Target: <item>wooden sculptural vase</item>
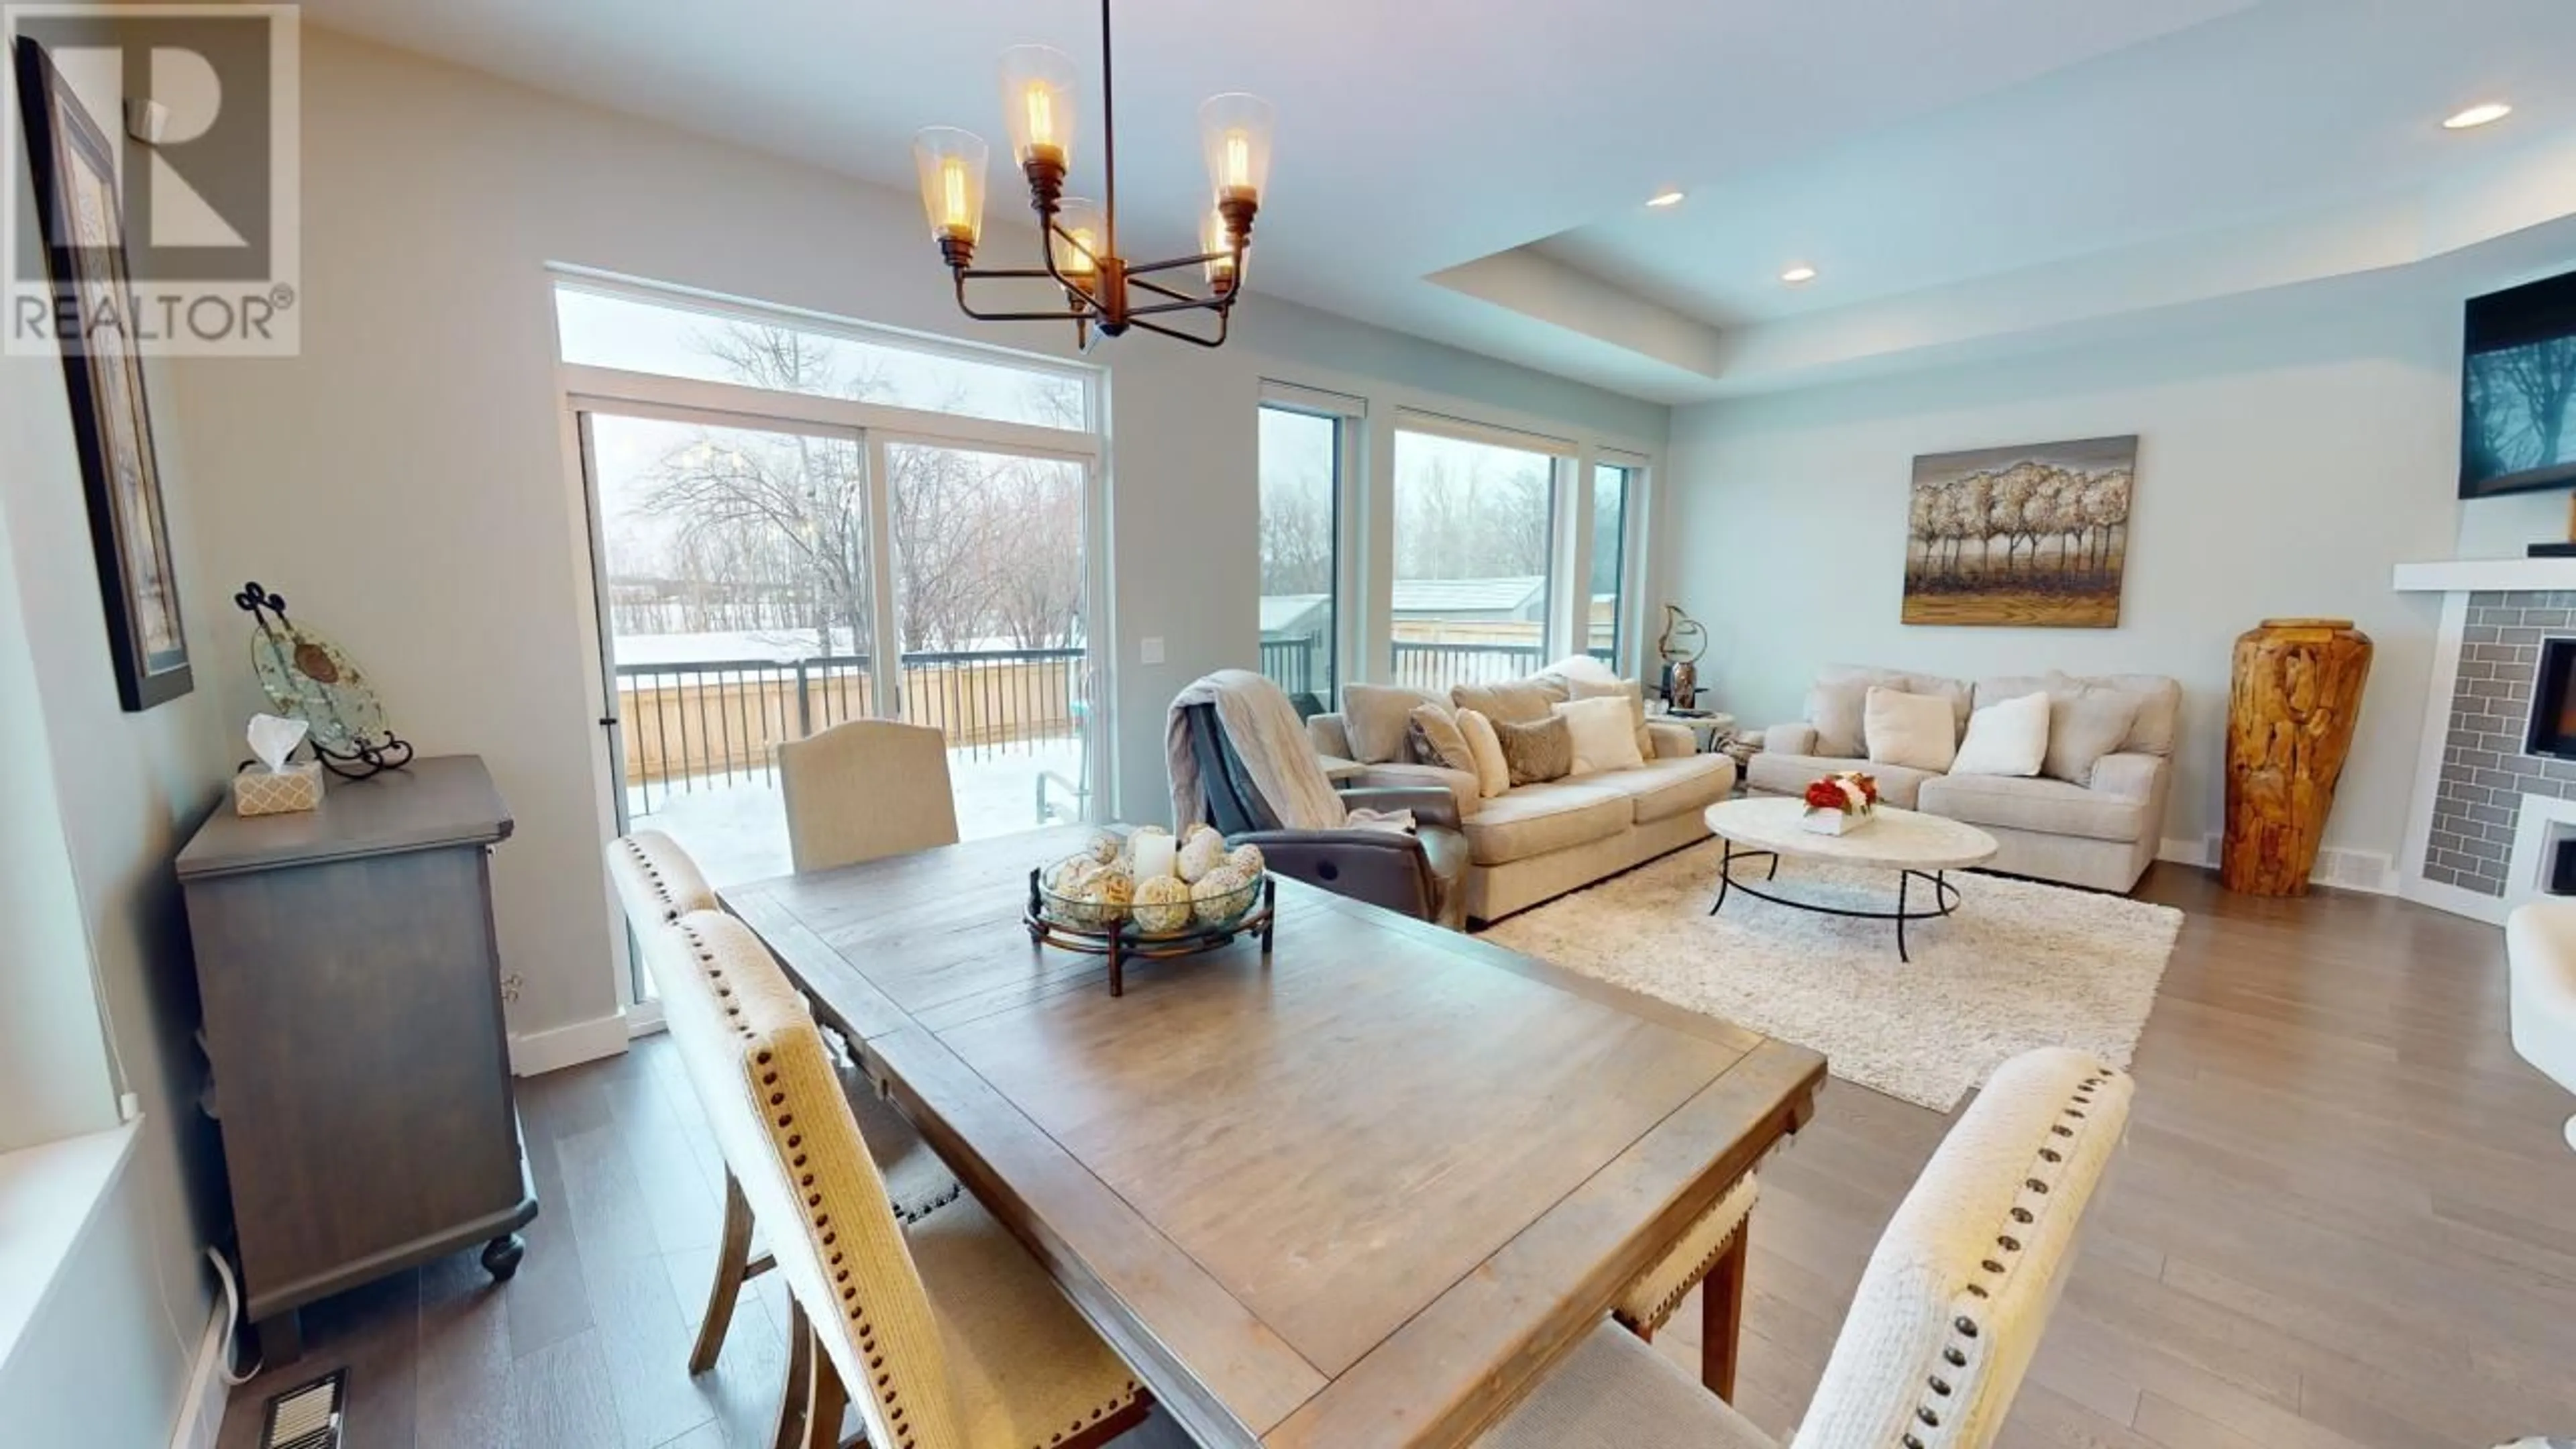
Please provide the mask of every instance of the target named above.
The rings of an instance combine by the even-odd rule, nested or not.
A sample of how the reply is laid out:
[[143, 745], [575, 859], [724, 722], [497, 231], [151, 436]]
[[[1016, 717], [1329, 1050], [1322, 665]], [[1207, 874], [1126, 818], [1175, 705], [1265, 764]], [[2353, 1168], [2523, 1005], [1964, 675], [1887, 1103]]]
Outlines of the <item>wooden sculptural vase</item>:
[[2226, 765], [2226, 820], [2220, 879], [2229, 890], [2259, 895], [2305, 895], [2336, 789], [2349, 752], [2373, 652], [2372, 641], [2345, 619], [2273, 619], [2239, 636], [2234, 647]]

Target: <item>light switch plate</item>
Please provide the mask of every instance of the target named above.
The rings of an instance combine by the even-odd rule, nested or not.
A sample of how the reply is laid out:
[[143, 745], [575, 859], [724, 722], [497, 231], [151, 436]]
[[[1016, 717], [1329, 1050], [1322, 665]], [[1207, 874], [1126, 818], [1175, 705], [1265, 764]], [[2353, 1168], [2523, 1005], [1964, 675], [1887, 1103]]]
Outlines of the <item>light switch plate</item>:
[[1140, 664], [1157, 665], [1165, 662], [1165, 649], [1163, 637], [1151, 636], [1140, 639]]

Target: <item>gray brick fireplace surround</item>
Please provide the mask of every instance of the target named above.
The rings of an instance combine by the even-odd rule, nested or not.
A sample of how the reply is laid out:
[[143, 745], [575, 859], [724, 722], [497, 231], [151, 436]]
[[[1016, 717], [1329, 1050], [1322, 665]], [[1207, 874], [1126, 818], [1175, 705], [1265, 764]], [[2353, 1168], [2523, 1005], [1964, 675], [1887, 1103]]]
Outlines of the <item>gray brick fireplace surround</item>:
[[2549, 759], [2522, 753], [2542, 639], [2576, 632], [2576, 591], [2475, 592], [2470, 597], [2423, 870], [2425, 879], [2497, 898], [2506, 895], [2506, 875], [2523, 795], [2529, 794], [2576, 800], [2576, 761]]

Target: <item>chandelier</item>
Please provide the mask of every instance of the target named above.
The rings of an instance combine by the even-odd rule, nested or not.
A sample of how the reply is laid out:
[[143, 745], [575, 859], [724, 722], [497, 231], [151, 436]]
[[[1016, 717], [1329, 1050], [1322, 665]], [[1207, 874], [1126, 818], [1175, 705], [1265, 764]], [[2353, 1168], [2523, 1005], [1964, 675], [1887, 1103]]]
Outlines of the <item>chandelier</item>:
[[[1005, 124], [1039, 224], [1042, 267], [978, 268], [972, 264], [981, 229], [989, 149], [982, 137], [955, 127], [933, 126], [916, 133], [914, 152], [924, 206], [943, 259], [952, 272], [960, 311], [981, 321], [1072, 321], [1082, 350], [1132, 327], [1212, 348], [1222, 345], [1245, 272], [1251, 229], [1268, 168], [1275, 117], [1270, 103], [1244, 93], [1219, 94], [1201, 104], [1199, 116], [1212, 196], [1196, 255], [1133, 263], [1118, 252], [1115, 137], [1111, 69], [1109, 0], [1102, 0], [1102, 200], [1065, 196], [1075, 134], [1077, 69], [1071, 57], [1049, 46], [1020, 45], [1003, 52], [1001, 71]], [[980, 311], [967, 300], [970, 280], [1044, 280], [1060, 288], [1065, 305], [1044, 310]], [[1152, 320], [1189, 312], [1211, 312], [1217, 318], [1213, 336]], [[1203, 292], [1172, 274], [1200, 270]]]

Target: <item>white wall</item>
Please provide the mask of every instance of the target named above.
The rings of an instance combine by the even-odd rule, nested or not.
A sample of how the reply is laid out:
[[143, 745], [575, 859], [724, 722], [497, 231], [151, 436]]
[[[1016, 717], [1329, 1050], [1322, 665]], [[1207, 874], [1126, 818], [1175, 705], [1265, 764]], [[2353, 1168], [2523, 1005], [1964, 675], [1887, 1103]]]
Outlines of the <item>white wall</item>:
[[[118, 703], [63, 375], [55, 358], [0, 358], [0, 584], [0, 732], [16, 774], [7, 811], [8, 903], [35, 912], [0, 967], [0, 1089], [21, 1069], [66, 1072], [42, 1097], [43, 1122], [17, 1124], [47, 1135], [104, 1128], [118, 1120], [90, 979], [102, 988], [117, 1056], [145, 1114], [137, 1146], [66, 1270], [79, 1273], [47, 1302], [18, 1356], [0, 1370], [0, 1439], [45, 1441], [71, 1406], [114, 1405], [89, 1425], [95, 1442], [120, 1448], [165, 1442], [211, 1307], [199, 1246], [227, 1219], [212, 1128], [195, 1105], [203, 1067], [191, 1037], [197, 1014], [192, 964], [171, 858], [219, 793], [230, 755], [210, 680], [241, 667], [237, 644], [196, 598], [185, 622], [199, 689], [143, 714], [125, 714]], [[204, 584], [193, 528], [204, 508], [171, 414], [169, 371], [155, 366], [145, 376], [169, 509], [172, 555], [184, 586]], [[13, 103], [0, 143], [20, 151]], [[6, 1114], [37, 1105], [34, 1096], [11, 1099]]]
[[[1713, 641], [1704, 671], [1721, 705], [1752, 726], [1799, 717], [1807, 677], [1820, 663], [1869, 662], [1965, 677], [2063, 668], [2073, 673], [2150, 672], [2177, 676], [2187, 693], [2177, 786], [2164, 837], [2195, 842], [2223, 824], [2223, 726], [2233, 638], [2266, 616], [2350, 616], [2378, 645], [2358, 736], [2327, 836], [2328, 845], [2395, 856], [2404, 827], [2439, 600], [2390, 591], [2392, 564], [2451, 556], [2457, 532], [2458, 299], [2446, 298], [2284, 314], [2221, 332], [1676, 411], [1659, 553], [1665, 587], [1708, 624]], [[2120, 628], [2105, 631], [1910, 627], [1899, 623], [1910, 460], [1921, 453], [2126, 433], [2142, 436]]]
[[[335, 636], [370, 673], [399, 729], [428, 751], [484, 754], [519, 822], [496, 858], [497, 911], [505, 968], [526, 979], [510, 1017], [519, 1034], [592, 1022], [614, 1009], [608, 905], [599, 859], [602, 799], [593, 777], [597, 662], [584, 645], [587, 578], [577, 500], [565, 476], [546, 264], [572, 264], [981, 341], [1062, 351], [1071, 329], [978, 325], [960, 318], [913, 199], [345, 37], [308, 29], [304, 51], [304, 355], [287, 361], [183, 363], [179, 401], [205, 503], [194, 603], [234, 638], [224, 594], [253, 577], [288, 596], [295, 616]], [[1144, 336], [1107, 344], [1094, 357], [1111, 367], [1111, 596], [1106, 623], [1117, 651], [1117, 814], [1145, 820], [1166, 812], [1161, 710], [1180, 686], [1206, 669], [1257, 659], [1255, 403], [1263, 374], [1372, 394], [1372, 406], [1428, 401], [1506, 421], [1660, 448], [1667, 410], [1256, 297], [1236, 317], [1236, 341], [1215, 354]], [[227, 719], [256, 705], [246, 670], [219, 671]], [[1166, 664], [1136, 662], [1144, 637], [1164, 640]], [[997, 228], [986, 249], [999, 259], [1020, 243]]]

